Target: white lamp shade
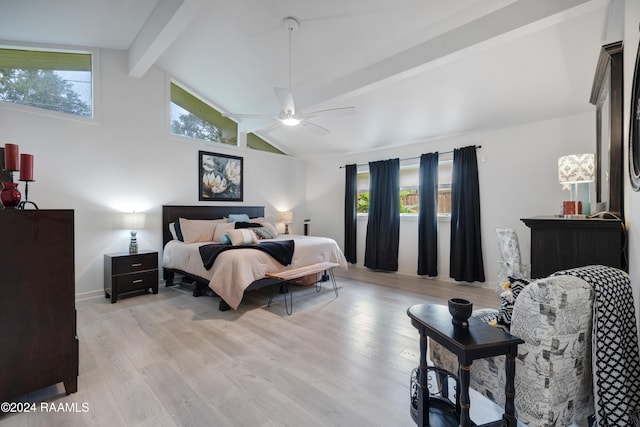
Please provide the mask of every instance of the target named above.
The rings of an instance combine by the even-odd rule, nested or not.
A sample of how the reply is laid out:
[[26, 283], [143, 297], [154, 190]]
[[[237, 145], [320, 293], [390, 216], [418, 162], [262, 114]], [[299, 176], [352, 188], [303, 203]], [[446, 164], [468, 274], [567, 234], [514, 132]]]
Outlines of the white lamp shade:
[[579, 183], [594, 182], [595, 170], [594, 153], [586, 153], [584, 154], [576, 154], [564, 156], [558, 159], [558, 164], [559, 182], [563, 184]]
[[277, 217], [278, 221], [283, 223], [286, 224], [291, 224], [293, 220], [293, 215], [292, 211], [286, 211], [282, 212], [277, 212]]
[[134, 213], [125, 213], [123, 219], [123, 224], [125, 229], [136, 230], [144, 228], [145, 222], [145, 214], [133, 212]]

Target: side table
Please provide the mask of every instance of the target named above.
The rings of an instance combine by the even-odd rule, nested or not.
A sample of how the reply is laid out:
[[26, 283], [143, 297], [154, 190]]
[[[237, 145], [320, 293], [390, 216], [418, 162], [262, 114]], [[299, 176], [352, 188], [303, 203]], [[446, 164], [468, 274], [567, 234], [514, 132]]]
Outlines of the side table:
[[450, 419], [434, 421], [437, 425], [455, 422], [462, 427], [474, 426], [469, 416], [470, 402], [469, 392], [470, 368], [473, 360], [500, 355], [506, 355], [505, 369], [506, 373], [505, 393], [506, 397], [505, 412], [502, 419], [488, 424], [483, 427], [498, 426], [516, 427], [514, 401], [515, 389], [514, 385], [515, 365], [515, 358], [517, 354], [517, 346], [525, 341], [498, 328], [493, 327], [475, 318], [470, 318], [468, 328], [454, 327], [447, 306], [434, 304], [421, 304], [409, 307], [407, 313], [420, 335], [420, 359], [418, 371], [418, 397], [417, 426], [422, 427], [430, 425], [430, 400], [427, 384], [427, 338], [431, 338], [446, 348], [458, 357], [459, 364], [458, 381], [459, 407], [452, 406], [450, 411], [440, 411], [432, 413], [432, 417], [446, 417]]
[[153, 294], [157, 294], [159, 278], [158, 269], [158, 252], [146, 250], [133, 254], [125, 253], [104, 254], [104, 284], [105, 298], [110, 298], [112, 303], [117, 302], [118, 296], [127, 293], [137, 291], [146, 291], [151, 288]]

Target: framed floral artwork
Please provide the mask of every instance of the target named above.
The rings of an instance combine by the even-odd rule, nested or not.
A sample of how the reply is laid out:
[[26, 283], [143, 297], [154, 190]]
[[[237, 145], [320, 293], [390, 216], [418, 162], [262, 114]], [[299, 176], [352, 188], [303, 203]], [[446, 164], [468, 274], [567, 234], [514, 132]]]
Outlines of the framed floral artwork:
[[241, 157], [203, 151], [199, 151], [199, 201], [243, 201], [243, 158]]

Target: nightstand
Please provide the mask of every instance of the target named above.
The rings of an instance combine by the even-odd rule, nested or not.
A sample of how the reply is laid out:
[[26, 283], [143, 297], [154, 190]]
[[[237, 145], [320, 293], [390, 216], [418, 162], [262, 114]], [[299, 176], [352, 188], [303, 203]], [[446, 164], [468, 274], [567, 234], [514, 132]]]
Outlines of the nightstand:
[[111, 298], [111, 303], [115, 303], [120, 295], [132, 292], [152, 290], [153, 294], [157, 294], [159, 278], [158, 271], [158, 251], [140, 251], [136, 254], [130, 254], [126, 252], [110, 254], [105, 254], [104, 259], [104, 284], [105, 298]]

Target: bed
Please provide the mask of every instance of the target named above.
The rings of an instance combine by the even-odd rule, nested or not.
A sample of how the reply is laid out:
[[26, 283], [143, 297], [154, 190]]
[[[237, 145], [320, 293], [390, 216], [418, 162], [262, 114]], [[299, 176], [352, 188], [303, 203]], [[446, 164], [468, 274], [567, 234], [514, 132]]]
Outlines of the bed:
[[277, 284], [278, 280], [265, 277], [266, 273], [272, 273], [326, 261], [338, 263], [343, 268], [347, 268], [347, 262], [337, 243], [332, 239], [322, 237], [291, 235], [280, 235], [267, 241], [284, 242], [293, 240], [294, 249], [290, 265], [284, 266], [267, 253], [256, 249], [244, 248], [224, 251], [218, 255], [210, 269], [206, 269], [200, 255], [200, 247], [211, 242], [201, 242], [185, 243], [175, 239], [170, 230], [170, 224], [178, 222], [180, 218], [192, 220], [220, 220], [231, 215], [245, 214], [250, 218], [264, 217], [264, 206], [186, 206], [164, 205], [162, 213], [163, 247], [163, 269], [166, 286], [173, 286], [176, 272], [194, 282], [193, 294], [198, 297], [208, 288], [220, 298], [219, 310], [237, 309], [245, 292]]

